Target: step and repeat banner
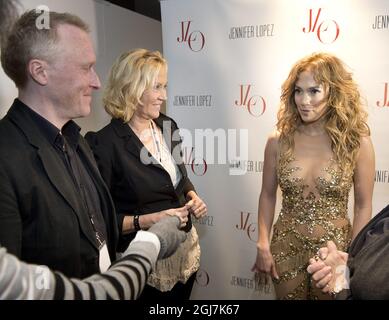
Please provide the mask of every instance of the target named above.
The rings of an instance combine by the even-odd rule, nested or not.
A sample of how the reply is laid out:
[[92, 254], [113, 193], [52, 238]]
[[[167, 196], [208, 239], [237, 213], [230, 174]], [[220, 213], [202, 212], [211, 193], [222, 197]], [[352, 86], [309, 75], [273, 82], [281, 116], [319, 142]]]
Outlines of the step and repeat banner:
[[[323, 51], [333, 53], [347, 63], [359, 85], [366, 103], [376, 155], [376, 180], [373, 203], [373, 215], [389, 203], [389, 150], [387, 139], [389, 132], [389, 0], [298, 0], [161, 0], [164, 55], [169, 63], [169, 83], [167, 111], [179, 124], [184, 141], [184, 158], [191, 178], [198, 192], [208, 205], [209, 215], [195, 223], [200, 235], [202, 251], [201, 265], [191, 299], [274, 299], [272, 284], [258, 285], [251, 270], [256, 254], [258, 200], [262, 182], [263, 154], [268, 134], [275, 129], [276, 117], [282, 84], [295, 61], [313, 52]], [[350, 216], [353, 210], [351, 196], [350, 203]], [[281, 208], [278, 202], [276, 212]]]

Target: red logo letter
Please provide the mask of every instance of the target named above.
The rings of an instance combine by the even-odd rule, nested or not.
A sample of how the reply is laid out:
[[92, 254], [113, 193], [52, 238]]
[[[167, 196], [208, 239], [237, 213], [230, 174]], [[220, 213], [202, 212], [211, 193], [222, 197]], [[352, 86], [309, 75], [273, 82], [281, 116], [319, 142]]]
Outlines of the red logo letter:
[[386, 81], [384, 89], [384, 96], [383, 100], [382, 105], [380, 105], [380, 101], [376, 101], [378, 102], [376, 103], [378, 107], [389, 107], [389, 102], [387, 98], [388, 98], [388, 84]]

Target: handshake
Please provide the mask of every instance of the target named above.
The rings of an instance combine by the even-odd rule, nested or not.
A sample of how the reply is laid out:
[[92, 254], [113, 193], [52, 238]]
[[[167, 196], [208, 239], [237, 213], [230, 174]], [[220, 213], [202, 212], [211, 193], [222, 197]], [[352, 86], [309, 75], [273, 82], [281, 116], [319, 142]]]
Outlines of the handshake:
[[180, 244], [185, 241], [187, 236], [185, 232], [179, 229], [182, 223], [180, 217], [176, 216], [170, 216], [160, 220], [160, 221], [151, 226], [147, 231], [156, 235], [160, 242], [160, 251], [157, 259], [163, 259], [168, 257], [172, 255], [177, 249]]
[[312, 278], [316, 283], [316, 287], [321, 288], [323, 293], [328, 293], [334, 296], [344, 289], [349, 289], [349, 270], [347, 266], [348, 254], [338, 250], [334, 242], [328, 240], [327, 247], [320, 248], [315, 256], [309, 260], [309, 265], [307, 269], [308, 273], [312, 274]]
[[207, 214], [207, 207], [203, 200], [193, 190], [188, 192], [187, 197], [187, 201], [185, 205], [179, 208], [174, 208], [161, 211], [157, 213], [159, 216], [159, 221], [151, 226], [147, 231], [155, 234], [159, 239], [161, 246], [158, 258], [163, 259], [172, 255], [176, 250], [181, 242], [185, 241], [186, 237], [186, 233], [178, 229], [184, 228], [189, 220], [189, 215], [193, 214], [195, 218], [199, 219]]

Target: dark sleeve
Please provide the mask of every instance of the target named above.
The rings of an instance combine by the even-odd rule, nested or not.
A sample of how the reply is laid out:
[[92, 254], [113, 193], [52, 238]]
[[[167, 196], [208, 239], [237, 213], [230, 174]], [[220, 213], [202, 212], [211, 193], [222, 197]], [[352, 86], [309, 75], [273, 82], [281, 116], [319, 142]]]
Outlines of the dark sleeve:
[[347, 289], [345, 289], [343, 290], [336, 295], [336, 300], [352, 300], [352, 295], [351, 290]]
[[6, 247], [9, 252], [18, 256], [19, 258], [21, 255], [22, 226], [20, 213], [17, 198], [9, 178], [3, 166], [0, 166], [0, 245]]
[[384, 232], [378, 235], [368, 243], [364, 245], [348, 264], [350, 272], [350, 287], [353, 299], [375, 299], [380, 300], [382, 299], [389, 300], [389, 230], [385, 230]]
[[106, 184], [110, 190], [112, 190], [113, 182], [113, 175], [111, 153], [106, 147], [99, 143], [98, 137], [95, 132], [89, 132], [85, 135], [85, 139], [88, 143], [92, 151], [98, 166], [101, 175]]
[[[98, 135], [94, 132], [89, 132], [85, 135], [85, 139], [88, 143], [92, 151], [100, 172], [100, 173], [110, 192], [112, 194], [113, 189], [115, 184], [115, 177], [113, 167], [113, 163], [115, 162], [113, 158], [113, 152], [111, 149], [112, 143], [109, 147], [107, 144], [103, 144], [99, 139]], [[121, 252], [125, 250], [128, 246], [130, 241], [133, 237], [132, 235], [123, 235], [122, 231], [123, 229], [123, 222], [125, 215], [116, 211], [116, 217], [119, 234], [119, 242], [117, 247], [117, 251]]]
[[188, 176], [187, 179], [187, 180], [184, 186], [184, 192], [185, 196], [186, 196], [188, 192], [192, 191], [192, 190], [196, 192], [195, 188], [194, 187], [189, 178]]

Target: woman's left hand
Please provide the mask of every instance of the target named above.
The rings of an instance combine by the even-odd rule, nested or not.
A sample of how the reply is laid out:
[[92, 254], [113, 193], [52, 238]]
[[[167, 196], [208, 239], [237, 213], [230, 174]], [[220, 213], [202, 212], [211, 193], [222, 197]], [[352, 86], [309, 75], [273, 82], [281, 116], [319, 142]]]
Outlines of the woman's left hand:
[[187, 195], [187, 199], [189, 200], [186, 204], [190, 212], [191, 213], [198, 219], [206, 215], [207, 213], [207, 207], [203, 200], [193, 191], [189, 191]]

